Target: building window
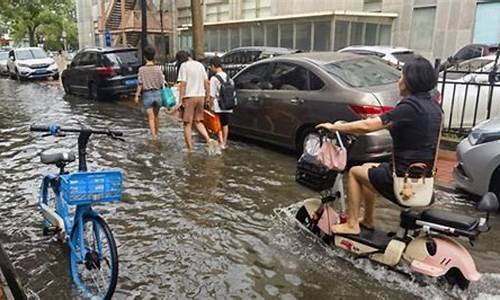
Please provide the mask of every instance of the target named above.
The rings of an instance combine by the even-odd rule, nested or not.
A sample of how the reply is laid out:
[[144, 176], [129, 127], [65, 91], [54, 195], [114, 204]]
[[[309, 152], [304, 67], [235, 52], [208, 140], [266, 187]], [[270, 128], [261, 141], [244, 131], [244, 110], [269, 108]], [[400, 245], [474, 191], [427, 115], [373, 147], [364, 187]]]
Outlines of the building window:
[[218, 49], [218, 41], [217, 30], [211, 29], [205, 31], [205, 46], [208, 51], [214, 51]]
[[251, 27], [242, 27], [241, 30], [241, 46], [251, 46], [252, 44], [252, 38]]
[[216, 49], [224, 52], [230, 49], [229, 45], [228, 34], [228, 30], [226, 29], [220, 29], [219, 32], [219, 43], [220, 41], [219, 49]]
[[293, 48], [293, 24], [281, 24], [280, 27], [280, 47], [291, 48]]
[[277, 47], [279, 43], [278, 42], [278, 25], [276, 24], [268, 24], [270, 25], [266, 25], [266, 46], [268, 46]]
[[378, 24], [366, 23], [365, 35], [365, 39], [364, 44], [367, 45], [376, 45], [377, 43], [377, 38]]
[[351, 23], [350, 34], [350, 45], [362, 45], [363, 43], [363, 35], [364, 23], [354, 22]]
[[490, 3], [477, 3], [473, 42], [475, 43], [496, 44], [500, 43], [500, 2], [494, 2]]
[[349, 41], [348, 42], [348, 38], [349, 22], [345, 21], [336, 21], [335, 26], [334, 46], [334, 50], [338, 50], [343, 48], [347, 46]]
[[364, 11], [375, 12], [381, 12], [382, 10], [382, 0], [364, 0], [364, 5], [363, 7]]
[[242, 8], [241, 14], [243, 19], [259, 18], [271, 16], [271, 0], [242, 0], [241, 4]]
[[296, 41], [295, 48], [306, 51], [310, 51], [311, 49], [311, 23], [297, 23], [296, 26], [296, 36], [295, 34]]
[[424, 7], [422, 8], [414, 8], [413, 12], [412, 23], [410, 33], [410, 47], [415, 50], [430, 51], [432, 48], [432, 43], [434, 30], [435, 16], [436, 7]]
[[331, 25], [331, 22], [317, 22], [315, 23], [314, 24], [314, 49], [312, 50], [319, 51], [323, 51], [330, 50]]
[[380, 25], [379, 28], [379, 33], [378, 44], [381, 45], [390, 45], [391, 43], [391, 25]]
[[264, 44], [264, 27], [261, 25], [256, 25], [252, 27], [252, 32], [253, 40], [252, 45], [255, 46], [263, 46]]

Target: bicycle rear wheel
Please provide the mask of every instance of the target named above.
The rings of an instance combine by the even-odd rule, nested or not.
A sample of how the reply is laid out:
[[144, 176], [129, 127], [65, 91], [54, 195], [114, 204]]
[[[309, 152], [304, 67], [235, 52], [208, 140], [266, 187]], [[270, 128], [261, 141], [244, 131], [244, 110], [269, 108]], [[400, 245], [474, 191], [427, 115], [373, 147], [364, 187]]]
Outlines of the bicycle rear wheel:
[[[98, 297], [102, 299], [111, 299], [116, 287], [118, 274], [118, 259], [116, 245], [111, 230], [105, 221], [99, 216], [85, 214], [82, 221], [83, 229], [83, 237], [80, 237], [78, 224], [76, 222], [71, 234], [71, 240], [74, 247], [75, 247], [76, 253], [71, 252], [70, 269], [74, 283], [89, 297]], [[82, 251], [80, 248], [80, 238], [83, 238], [84, 250], [84, 256], [83, 261], [79, 261]]]

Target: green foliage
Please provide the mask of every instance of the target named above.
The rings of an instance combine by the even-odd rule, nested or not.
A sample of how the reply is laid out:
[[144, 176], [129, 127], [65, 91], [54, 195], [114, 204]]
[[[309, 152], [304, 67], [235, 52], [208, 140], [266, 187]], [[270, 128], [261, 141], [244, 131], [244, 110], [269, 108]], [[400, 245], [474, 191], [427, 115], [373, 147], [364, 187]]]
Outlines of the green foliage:
[[66, 31], [66, 40], [69, 47], [77, 48], [77, 35], [75, 5], [75, 0], [0, 0], [0, 24], [3, 24], [10, 28], [12, 36], [16, 42], [18, 42], [28, 38], [30, 45], [33, 46], [44, 41], [47, 49], [59, 49], [63, 47], [62, 39], [63, 31]]

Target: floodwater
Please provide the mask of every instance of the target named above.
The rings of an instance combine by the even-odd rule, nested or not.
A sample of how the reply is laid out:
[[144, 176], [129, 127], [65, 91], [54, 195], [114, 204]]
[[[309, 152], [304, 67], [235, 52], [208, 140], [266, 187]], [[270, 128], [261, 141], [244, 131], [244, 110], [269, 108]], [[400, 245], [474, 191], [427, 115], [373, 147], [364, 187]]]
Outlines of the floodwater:
[[[438, 281], [403, 275], [365, 260], [354, 260], [341, 251], [329, 249], [302, 230], [293, 220], [293, 210], [301, 200], [316, 195], [294, 183], [295, 158], [289, 154], [243, 142], [234, 142], [222, 156], [209, 157], [200, 142], [192, 155], [185, 154], [181, 126], [169, 116], [162, 114], [159, 144], [150, 141], [143, 113], [138, 109], [122, 103], [99, 103], [64, 95], [60, 89], [39, 83], [22, 83], [0, 78], [0, 203], [1, 241], [11, 257], [22, 284], [32, 298], [51, 299], [76, 298], [80, 296], [70, 278], [68, 252], [65, 246], [42, 235], [42, 217], [37, 208], [37, 191], [43, 174], [57, 171], [55, 167], [40, 164], [39, 152], [52, 148], [76, 148], [76, 136], [61, 138], [45, 137], [28, 130], [30, 124], [54, 121], [67, 126], [86, 125], [124, 130], [126, 142], [93, 137], [89, 149], [89, 169], [121, 168], [126, 175], [124, 196], [121, 202], [96, 207], [111, 227], [117, 241], [120, 264], [119, 281], [115, 295], [117, 299], [141, 299], [146, 298], [179, 299], [189, 298], [300, 299], [367, 298], [374, 299], [453, 298], [487, 298], [500, 293], [500, 216], [492, 216], [494, 229], [480, 238], [475, 247], [463, 243], [472, 252], [478, 268], [484, 275], [480, 281], [471, 285], [469, 291], [448, 290]], [[439, 192], [437, 204], [452, 210], [475, 213], [472, 203], [461, 196]], [[389, 203], [378, 203], [378, 227], [393, 230], [397, 225], [399, 209]], [[76, 162], [67, 169], [76, 170]]]

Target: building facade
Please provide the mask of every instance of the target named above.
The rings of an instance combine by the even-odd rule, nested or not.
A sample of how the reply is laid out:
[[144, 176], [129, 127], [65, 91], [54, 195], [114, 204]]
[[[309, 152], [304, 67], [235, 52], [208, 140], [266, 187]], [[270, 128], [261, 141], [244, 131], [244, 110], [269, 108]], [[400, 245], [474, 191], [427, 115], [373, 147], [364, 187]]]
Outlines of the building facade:
[[[141, 0], [77, 0], [77, 14], [79, 34], [79, 42], [80, 48], [98, 46], [102, 47], [107, 46], [129, 46], [140, 47], [140, 38], [142, 30], [141, 17]], [[148, 39], [148, 43], [156, 48], [161, 59], [173, 51], [173, 44], [170, 42], [174, 39], [172, 13], [173, 9], [171, 0], [146, 0]]]
[[[225, 51], [238, 45], [261, 45], [293, 47], [307, 51], [314, 50], [336, 50], [349, 45], [390, 45], [410, 48], [430, 59], [448, 57], [461, 47], [470, 43], [500, 43], [500, 0], [495, 0], [204, 0], [205, 26], [205, 44], [207, 51]], [[190, 27], [190, 0], [176, 0], [177, 23], [180, 48], [187, 49], [191, 47]]]
[[[261, 46], [276, 46], [296, 48], [306, 51], [327, 51], [336, 50], [351, 45], [387, 45], [411, 48], [430, 59], [448, 57], [461, 47], [470, 43], [500, 43], [500, 0], [202, 0], [205, 28], [205, 51], [224, 52], [235, 47], [252, 45]], [[104, 16], [108, 19], [117, 9], [117, 3], [126, 2], [125, 11], [132, 10], [135, 17], [127, 17], [135, 21], [127, 32], [135, 32], [135, 41], [141, 29], [133, 27], [141, 22], [136, 8], [140, 0], [77, 0], [77, 8], [79, 24], [80, 46], [102, 45], [104, 31], [111, 28], [114, 35], [113, 43], [122, 43], [126, 38], [123, 33], [121, 21], [102, 23], [100, 10], [105, 11]], [[162, 36], [167, 36], [168, 42], [167, 52], [171, 55], [179, 49], [192, 49], [190, 0], [148, 0], [148, 26], [153, 33]], [[167, 26], [163, 33], [153, 30], [161, 11]], [[153, 35], [149, 43], [157, 43], [159, 38]], [[151, 25], [149, 19], [155, 20]]]

